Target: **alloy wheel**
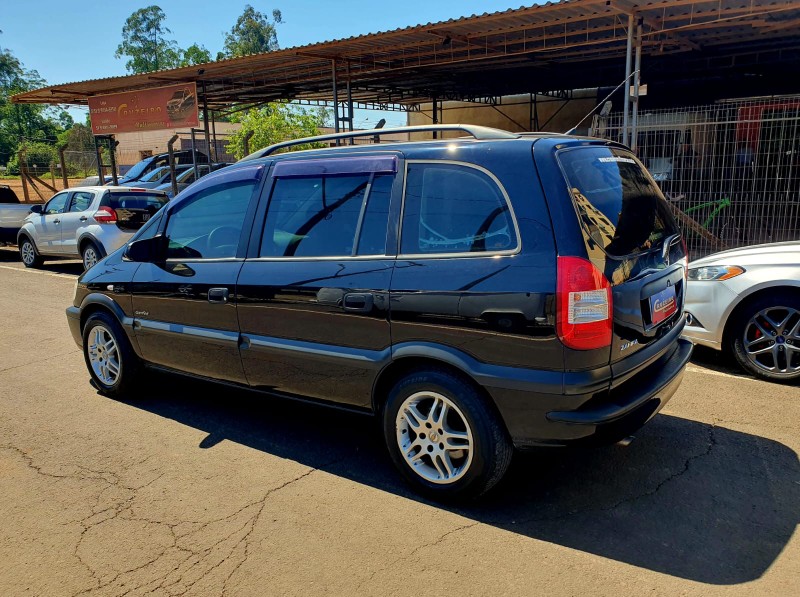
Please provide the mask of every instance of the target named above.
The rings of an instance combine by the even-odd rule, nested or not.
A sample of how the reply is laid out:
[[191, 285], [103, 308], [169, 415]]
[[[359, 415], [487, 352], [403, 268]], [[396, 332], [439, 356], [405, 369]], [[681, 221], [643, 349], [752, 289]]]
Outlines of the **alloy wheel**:
[[793, 376], [800, 372], [800, 312], [794, 308], [782, 306], [775, 306], [761, 310], [751, 317], [744, 329], [743, 346], [747, 358], [753, 366], [776, 376]]
[[22, 260], [25, 265], [31, 265], [35, 260], [35, 250], [31, 242], [26, 240], [23, 243], [21, 247], [21, 256]]
[[427, 481], [437, 484], [450, 484], [461, 478], [468, 470], [472, 461], [474, 448], [473, 435], [466, 417], [452, 401], [440, 393], [428, 391], [422, 391], [409, 396], [400, 407], [396, 419], [396, 430], [398, 447], [406, 462], [415, 473]]
[[83, 260], [84, 268], [88, 270], [95, 265], [98, 261], [98, 256], [96, 250], [91, 245], [84, 250], [83, 256]]
[[112, 334], [102, 325], [95, 325], [90, 331], [88, 338], [88, 356], [93, 372], [102, 383], [108, 386], [113, 386], [120, 377], [121, 369], [118, 346]]

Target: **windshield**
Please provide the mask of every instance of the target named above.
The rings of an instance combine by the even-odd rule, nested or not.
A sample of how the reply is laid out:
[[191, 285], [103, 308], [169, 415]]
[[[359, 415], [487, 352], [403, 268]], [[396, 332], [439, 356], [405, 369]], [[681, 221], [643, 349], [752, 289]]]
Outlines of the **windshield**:
[[620, 149], [604, 147], [585, 147], [560, 152], [558, 156], [583, 227], [588, 236], [610, 256], [619, 257], [644, 252], [660, 245], [664, 239], [678, 233], [678, 228], [657, 186], [644, 168], [630, 152]]
[[169, 167], [160, 167], [140, 179], [141, 182], [156, 182], [169, 173]]
[[151, 157], [143, 160], [139, 162], [130, 168], [125, 175], [125, 178], [130, 179], [136, 179], [148, 168], [155, 158], [156, 157]]

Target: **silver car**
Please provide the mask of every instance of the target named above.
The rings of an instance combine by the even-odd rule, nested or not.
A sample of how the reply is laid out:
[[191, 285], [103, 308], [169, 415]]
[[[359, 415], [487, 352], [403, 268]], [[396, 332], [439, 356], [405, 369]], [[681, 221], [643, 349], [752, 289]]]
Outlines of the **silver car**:
[[683, 335], [697, 344], [730, 352], [745, 370], [763, 379], [784, 382], [800, 379], [800, 242], [785, 242], [754, 246], [717, 253], [691, 263], [689, 268], [686, 300], [687, 324]]
[[57, 193], [44, 205], [34, 205], [17, 235], [17, 243], [23, 264], [27, 267], [39, 267], [46, 257], [81, 257], [87, 270], [101, 259], [121, 246], [169, 200], [166, 194], [160, 191], [122, 187], [95, 186], [70, 189]]

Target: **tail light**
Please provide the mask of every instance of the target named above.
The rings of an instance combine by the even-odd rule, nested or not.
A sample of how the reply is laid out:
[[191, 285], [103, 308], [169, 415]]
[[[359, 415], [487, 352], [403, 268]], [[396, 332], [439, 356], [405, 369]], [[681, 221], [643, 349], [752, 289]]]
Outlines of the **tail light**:
[[117, 222], [117, 216], [114, 210], [107, 206], [100, 206], [93, 216], [96, 222], [104, 224]]
[[572, 349], [583, 350], [602, 348], [610, 346], [612, 338], [612, 320], [613, 316], [611, 286], [608, 280], [591, 262], [578, 257], [560, 256], [557, 263], [557, 306], [556, 321], [557, 333], [563, 344]]

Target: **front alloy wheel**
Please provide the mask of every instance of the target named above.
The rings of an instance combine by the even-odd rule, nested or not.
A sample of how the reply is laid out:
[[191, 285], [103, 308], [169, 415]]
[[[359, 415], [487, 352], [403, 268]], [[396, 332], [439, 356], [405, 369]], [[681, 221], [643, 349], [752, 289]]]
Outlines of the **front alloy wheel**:
[[132, 348], [125, 333], [116, 318], [107, 312], [101, 311], [90, 314], [83, 328], [83, 351], [86, 364], [95, 385], [102, 393], [115, 397], [120, 397], [131, 392], [135, 388], [140, 376], [141, 363]]
[[101, 323], [92, 327], [88, 334], [87, 354], [93, 373], [107, 386], [114, 386], [120, 378], [121, 372], [119, 349], [113, 336]]
[[24, 238], [19, 247], [20, 257], [25, 267], [32, 268], [39, 267], [42, 263], [42, 259], [37, 253], [32, 241], [28, 238]]
[[780, 306], [773, 306], [761, 310], [751, 316], [745, 326], [742, 340], [745, 354], [750, 364], [756, 369], [773, 375], [790, 378], [800, 374], [800, 312], [792, 307]]

